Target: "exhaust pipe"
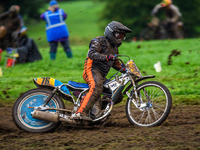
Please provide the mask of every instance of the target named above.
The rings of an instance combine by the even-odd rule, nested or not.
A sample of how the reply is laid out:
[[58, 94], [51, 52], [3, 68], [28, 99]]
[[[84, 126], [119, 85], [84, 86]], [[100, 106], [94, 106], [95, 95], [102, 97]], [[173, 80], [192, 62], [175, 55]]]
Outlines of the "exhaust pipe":
[[52, 112], [44, 111], [34, 110], [31, 114], [33, 118], [43, 120], [45, 121], [57, 123], [57, 122], [62, 121], [70, 123], [76, 123], [76, 121], [72, 120], [67, 116], [63, 114], [55, 113], [57, 112]]
[[56, 122], [54, 123], [59, 122], [59, 114], [58, 113], [54, 113], [46, 111], [42, 111], [34, 110], [31, 114], [33, 118], [42, 120], [52, 122]]

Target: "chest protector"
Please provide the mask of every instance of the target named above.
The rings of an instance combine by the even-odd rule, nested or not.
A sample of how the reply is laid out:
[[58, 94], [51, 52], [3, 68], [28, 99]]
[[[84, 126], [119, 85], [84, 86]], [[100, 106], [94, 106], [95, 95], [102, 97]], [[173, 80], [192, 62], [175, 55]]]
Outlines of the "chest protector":
[[69, 36], [69, 31], [68, 33], [67, 25], [65, 23], [63, 16], [64, 13], [62, 9], [59, 9], [53, 13], [50, 11], [48, 11], [45, 13], [46, 27], [47, 40], [48, 42], [60, 39], [60, 38], [64, 38]]

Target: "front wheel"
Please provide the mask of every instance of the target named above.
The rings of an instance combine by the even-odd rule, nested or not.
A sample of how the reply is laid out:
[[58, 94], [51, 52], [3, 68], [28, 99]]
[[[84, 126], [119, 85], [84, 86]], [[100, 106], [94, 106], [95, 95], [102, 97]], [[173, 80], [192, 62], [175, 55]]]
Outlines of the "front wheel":
[[[13, 119], [15, 123], [19, 128], [28, 132], [47, 132], [51, 131], [55, 129], [59, 126], [60, 122], [57, 123], [49, 122], [33, 118], [32, 117], [31, 113], [35, 110], [34, 109], [33, 107], [43, 106], [43, 105], [45, 101], [52, 91], [48, 89], [40, 88], [36, 88], [38, 89], [33, 89], [26, 92], [19, 97], [14, 104], [12, 113]], [[65, 108], [63, 101], [56, 95], [54, 95], [51, 99], [47, 105], [47, 106], [55, 108]], [[50, 111], [56, 112], [56, 110], [47, 110]]]
[[[154, 81], [149, 81], [141, 84], [137, 86], [137, 92], [139, 97], [139, 101], [135, 103], [133, 99], [128, 98], [126, 105], [126, 114], [129, 121], [132, 124], [143, 127], [151, 127], [161, 125], [167, 118], [170, 112], [172, 104], [172, 98], [170, 93], [166, 86], [158, 82]], [[134, 98], [134, 94], [132, 93], [133, 98]]]

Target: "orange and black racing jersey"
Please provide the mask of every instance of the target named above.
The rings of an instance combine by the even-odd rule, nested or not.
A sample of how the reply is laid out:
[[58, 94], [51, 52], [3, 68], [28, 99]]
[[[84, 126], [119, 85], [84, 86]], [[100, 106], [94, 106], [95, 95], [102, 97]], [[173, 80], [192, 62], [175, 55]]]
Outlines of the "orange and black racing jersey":
[[[89, 49], [86, 61], [87, 63], [87, 69], [99, 69], [103, 76], [106, 76], [108, 73], [111, 67], [115, 68], [113, 69], [119, 70], [123, 67], [122, 66], [118, 59], [114, 61], [108, 61], [107, 57], [111, 54], [114, 55], [118, 54], [118, 48], [110, 43], [109, 39], [104, 36], [99, 36], [99, 37], [92, 39], [89, 45]], [[89, 66], [91, 67], [88, 67]]]

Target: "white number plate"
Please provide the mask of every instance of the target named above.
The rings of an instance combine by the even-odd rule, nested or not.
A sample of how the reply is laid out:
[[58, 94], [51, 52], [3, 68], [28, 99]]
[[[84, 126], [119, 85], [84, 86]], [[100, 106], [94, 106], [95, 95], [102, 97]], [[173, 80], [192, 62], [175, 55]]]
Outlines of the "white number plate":
[[109, 88], [113, 91], [117, 89], [118, 86], [119, 88], [120, 84], [118, 82], [114, 81], [114, 82], [108, 84]]

